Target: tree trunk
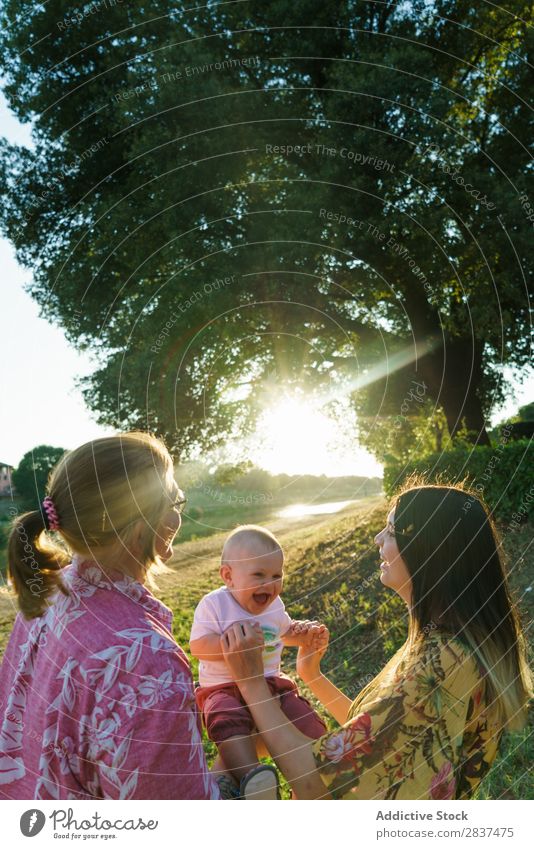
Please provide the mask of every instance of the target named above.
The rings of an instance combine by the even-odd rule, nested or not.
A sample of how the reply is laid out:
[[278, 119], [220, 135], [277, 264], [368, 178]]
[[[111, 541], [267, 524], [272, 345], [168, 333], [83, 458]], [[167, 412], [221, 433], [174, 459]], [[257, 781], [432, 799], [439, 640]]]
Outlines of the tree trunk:
[[414, 369], [428, 386], [430, 397], [443, 407], [450, 436], [454, 437], [464, 426], [469, 432], [468, 436], [475, 445], [490, 445], [481, 403], [476, 391], [482, 382], [483, 343], [474, 336], [451, 336], [440, 324], [439, 315], [419, 291], [409, 287], [405, 292], [405, 303], [415, 341], [416, 355]]
[[476, 445], [490, 445], [481, 403], [477, 393], [482, 377], [482, 344], [473, 338], [452, 338], [445, 334], [438, 340], [426, 338], [416, 340], [418, 345], [431, 341], [432, 350], [417, 361], [417, 372], [428, 385], [430, 396], [443, 407], [450, 436], [453, 437], [465, 426], [468, 432], [468, 438]]

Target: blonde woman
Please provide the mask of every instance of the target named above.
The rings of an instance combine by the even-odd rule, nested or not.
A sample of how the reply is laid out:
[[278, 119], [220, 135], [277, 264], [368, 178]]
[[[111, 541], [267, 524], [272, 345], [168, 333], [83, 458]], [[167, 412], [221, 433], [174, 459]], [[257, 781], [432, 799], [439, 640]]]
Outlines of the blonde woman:
[[469, 799], [495, 759], [503, 729], [523, 728], [532, 687], [521, 627], [511, 600], [494, 527], [480, 499], [454, 487], [424, 486], [407, 489], [396, 500], [385, 527], [374, 539], [381, 553], [380, 581], [399, 594], [409, 607], [408, 641], [353, 702], [320, 672], [320, 661], [326, 650], [326, 641], [320, 636], [299, 651], [296, 670], [341, 727], [314, 742], [287, 721], [264, 681], [259, 637], [248, 625], [230, 627], [223, 637], [224, 656], [268, 748], [299, 799]]
[[172, 636], [172, 612], [150, 592], [152, 567], [171, 557], [173, 540], [180, 527], [184, 498], [174, 478], [173, 463], [163, 443], [145, 433], [128, 433], [92, 441], [64, 455], [52, 472], [42, 509], [21, 515], [14, 523], [8, 549], [9, 574], [20, 608], [0, 671], [0, 797], [14, 799], [219, 799], [218, 787], [208, 771], [202, 746], [189, 661]]

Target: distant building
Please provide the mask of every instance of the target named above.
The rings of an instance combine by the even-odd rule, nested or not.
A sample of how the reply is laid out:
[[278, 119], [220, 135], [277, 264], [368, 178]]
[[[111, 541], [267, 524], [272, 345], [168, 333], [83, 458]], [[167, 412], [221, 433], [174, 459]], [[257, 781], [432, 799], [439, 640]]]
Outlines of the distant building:
[[12, 488], [11, 477], [14, 467], [6, 463], [0, 463], [0, 497], [11, 497], [12, 493]]

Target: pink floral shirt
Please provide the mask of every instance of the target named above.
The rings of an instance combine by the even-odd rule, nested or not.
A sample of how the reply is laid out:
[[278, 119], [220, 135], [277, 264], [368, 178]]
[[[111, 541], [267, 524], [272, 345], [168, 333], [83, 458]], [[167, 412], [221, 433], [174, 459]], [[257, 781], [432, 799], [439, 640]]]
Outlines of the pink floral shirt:
[[117, 571], [106, 575], [96, 563], [76, 556], [62, 574], [70, 595], [59, 594], [43, 616], [29, 621], [18, 614], [0, 671], [0, 798], [23, 799], [219, 799], [218, 787], [206, 768], [190, 667], [185, 655], [171, 634], [172, 612], [143, 585]]

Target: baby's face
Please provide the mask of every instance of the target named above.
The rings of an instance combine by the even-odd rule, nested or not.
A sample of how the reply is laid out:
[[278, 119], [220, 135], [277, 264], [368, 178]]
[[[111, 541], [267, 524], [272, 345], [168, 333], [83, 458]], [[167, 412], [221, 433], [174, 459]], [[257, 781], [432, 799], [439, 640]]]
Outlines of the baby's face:
[[282, 591], [284, 558], [281, 550], [273, 553], [249, 557], [244, 552], [238, 563], [234, 561], [230, 564], [222, 564], [221, 569], [221, 576], [239, 605], [252, 614], [259, 614], [267, 608]]

